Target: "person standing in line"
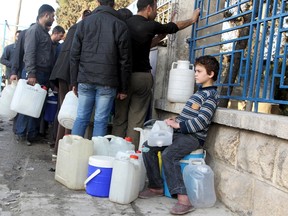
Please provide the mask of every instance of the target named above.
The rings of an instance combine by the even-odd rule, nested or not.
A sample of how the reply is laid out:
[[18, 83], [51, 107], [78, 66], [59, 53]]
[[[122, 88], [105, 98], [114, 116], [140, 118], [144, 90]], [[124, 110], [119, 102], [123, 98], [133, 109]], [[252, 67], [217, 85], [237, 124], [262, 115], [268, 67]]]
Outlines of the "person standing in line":
[[[39, 8], [38, 13], [37, 22], [29, 28], [25, 34], [24, 53], [24, 57], [25, 69], [27, 72], [27, 83], [34, 86], [37, 82], [38, 83], [47, 87], [49, 86], [49, 79], [51, 71], [53, 66], [54, 58], [52, 54], [52, 42], [50, 36], [48, 32], [52, 25], [54, 21], [55, 11], [53, 7], [49, 5], [45, 4]], [[19, 143], [26, 143], [27, 145], [31, 145], [31, 142], [39, 140], [38, 136], [40, 124], [40, 118], [35, 118], [21, 114], [17, 116], [16, 131], [17, 139]]]
[[11, 70], [13, 62], [14, 55], [17, 43], [19, 34], [20, 34], [21, 30], [17, 30], [15, 34], [15, 43], [9, 45], [4, 48], [4, 51], [1, 57], [0, 62], [2, 64], [6, 66], [6, 80], [7, 78], [9, 85], [11, 82], [10, 83]]
[[78, 95], [79, 101], [77, 115], [71, 134], [83, 136], [87, 127], [94, 107], [95, 106], [94, 124], [93, 131], [93, 136], [102, 136], [106, 135], [109, 116], [111, 111], [116, 94], [119, 99], [123, 99], [127, 97], [128, 81], [131, 71], [130, 48], [129, 41], [130, 41], [128, 29], [126, 24], [121, 18], [117, 11], [113, 9], [114, 5], [114, 0], [98, 0], [100, 6], [95, 9], [90, 16], [83, 20], [78, 24], [72, 45], [71, 52], [71, 62], [70, 66], [71, 82], [74, 91]]
[[139, 194], [139, 198], [145, 199], [159, 196], [163, 196], [163, 181], [160, 173], [160, 169], [158, 161], [158, 152], [162, 151], [162, 161], [163, 169], [170, 194], [174, 197], [177, 197], [178, 201], [170, 211], [171, 214], [180, 215], [185, 214], [194, 210], [193, 203], [190, 203], [184, 183], [180, 165], [180, 160], [187, 155], [199, 148], [203, 148], [207, 133], [218, 104], [219, 95], [216, 89], [218, 88], [212, 84], [217, 80], [219, 69], [219, 63], [215, 57], [211, 56], [201, 56], [195, 60], [195, 79], [197, 84], [200, 84], [198, 91], [189, 98], [180, 114], [175, 118], [169, 118], [165, 120], [166, 124], [174, 129], [172, 144], [168, 146], [158, 147], [150, 147], [146, 141], [143, 145], [145, 150], [143, 153], [143, 159], [147, 172], [147, 176], [149, 181], [148, 188]]
[[[69, 90], [72, 90], [69, 88], [70, 80], [70, 52], [72, 43], [76, 29], [78, 24], [77, 23], [70, 27], [67, 33], [65, 40], [62, 45], [62, 47], [51, 74], [50, 78], [50, 82], [54, 84], [58, 90], [58, 110], [55, 118], [54, 125], [58, 125], [57, 127], [56, 138], [54, 146], [52, 144], [53, 149], [53, 153], [52, 157], [56, 157], [57, 156], [58, 146], [59, 140], [62, 139], [65, 134], [70, 134], [72, 130], [66, 129], [58, 123], [58, 118], [57, 120], [58, 113], [60, 109], [66, 94], [67, 94]], [[92, 11], [88, 10], [84, 10], [81, 17], [83, 19], [90, 15]]]
[[157, 14], [157, 0], [138, 0], [137, 4], [138, 12], [126, 21], [131, 35], [132, 47], [132, 72], [129, 84], [130, 87], [128, 93], [128, 97], [124, 100], [116, 100], [115, 105], [115, 114], [113, 124], [112, 134], [118, 136], [123, 137], [127, 136], [132, 137], [133, 142], [137, 150], [138, 146], [139, 140], [139, 133], [133, 130], [136, 127], [143, 127], [144, 122], [147, 114], [152, 95], [153, 79], [151, 72], [151, 66], [149, 60], [149, 54], [152, 41], [155, 35], [158, 34], [165, 36], [165, 34], [171, 34], [190, 26], [198, 20], [200, 10], [196, 9], [193, 13], [190, 19], [176, 22], [177, 23], [171, 22], [167, 24], [161, 24], [155, 21], [154, 20]]

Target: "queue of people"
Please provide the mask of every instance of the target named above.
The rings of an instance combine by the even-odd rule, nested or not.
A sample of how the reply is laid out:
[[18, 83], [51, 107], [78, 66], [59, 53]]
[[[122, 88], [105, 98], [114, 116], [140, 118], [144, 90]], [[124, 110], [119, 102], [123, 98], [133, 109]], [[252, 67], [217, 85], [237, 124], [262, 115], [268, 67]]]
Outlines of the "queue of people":
[[[49, 5], [42, 5], [39, 9], [36, 23], [26, 30], [22, 31], [21, 38], [21, 43], [17, 43], [18, 51], [15, 56], [16, 61], [12, 67], [10, 79], [27, 78], [27, 83], [33, 86], [37, 83], [47, 86], [53, 85], [58, 94], [58, 112], [68, 90], [73, 90], [79, 101], [77, 115], [72, 132], [57, 124], [57, 117], [54, 122], [55, 137], [54, 154], [57, 154], [58, 142], [67, 133], [84, 137], [85, 131], [89, 123], [94, 109], [94, 115], [93, 136], [103, 136], [107, 134], [108, 118], [114, 107], [115, 113], [111, 134], [122, 137], [130, 136], [138, 150], [139, 135], [133, 128], [143, 126], [152, 96], [153, 80], [149, 58], [150, 48], [168, 34], [173, 34], [197, 22], [200, 13], [199, 9], [194, 10], [190, 19], [162, 24], [155, 21], [157, 13], [157, 0], [138, 0], [137, 4], [138, 12], [134, 16], [128, 9], [121, 9], [117, 12], [114, 8], [114, 0], [98, 0], [100, 5], [93, 11], [85, 10], [82, 15], [82, 20], [70, 28], [63, 44], [59, 46], [58, 42], [64, 37], [63, 27], [52, 30], [52, 37], [48, 33], [54, 21], [55, 10]], [[164, 170], [169, 190], [171, 195], [177, 197], [178, 201], [171, 210], [171, 214], [184, 214], [190, 212], [194, 209], [187, 196], [186, 190], [184, 185], [179, 162], [183, 157], [204, 144], [208, 129], [217, 106], [218, 96], [216, 88], [212, 85], [217, 76], [219, 68], [218, 62], [213, 56], [203, 56], [195, 60], [195, 72], [196, 82], [202, 86], [187, 102], [183, 110], [177, 118], [165, 119], [166, 124], [174, 129], [173, 143], [168, 147], [149, 147], [146, 142], [142, 145], [150, 151], [143, 152], [143, 156], [148, 178], [148, 188], [139, 194], [139, 198], [149, 198], [163, 195], [163, 181], [160, 175], [157, 153], [162, 152]], [[15, 133], [19, 142], [26, 142], [27, 146], [37, 139], [41, 120], [18, 114], [15, 124]]]

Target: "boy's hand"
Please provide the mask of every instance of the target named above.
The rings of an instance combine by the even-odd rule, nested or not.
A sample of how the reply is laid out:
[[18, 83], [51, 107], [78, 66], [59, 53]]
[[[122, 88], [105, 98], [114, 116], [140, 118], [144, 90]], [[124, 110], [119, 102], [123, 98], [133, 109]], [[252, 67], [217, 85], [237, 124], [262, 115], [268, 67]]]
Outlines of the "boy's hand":
[[176, 129], [180, 128], [179, 122], [178, 124], [175, 120], [176, 119], [168, 118], [170, 119], [166, 119], [164, 120], [167, 125], [171, 127]]

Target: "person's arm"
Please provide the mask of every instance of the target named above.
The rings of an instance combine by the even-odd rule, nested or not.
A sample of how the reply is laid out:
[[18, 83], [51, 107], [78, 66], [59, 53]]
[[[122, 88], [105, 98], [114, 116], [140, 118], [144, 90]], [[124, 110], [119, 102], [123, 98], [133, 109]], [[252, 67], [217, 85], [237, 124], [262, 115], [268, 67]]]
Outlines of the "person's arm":
[[153, 38], [151, 44], [151, 48], [152, 48], [158, 45], [162, 39], [163, 40], [166, 36], [168, 34], [159, 34]]
[[200, 12], [200, 9], [198, 8], [195, 10], [194, 10], [191, 18], [186, 20], [180, 21], [175, 22], [175, 23], [179, 29], [180, 30], [184, 29], [189, 26], [190, 26], [198, 20]]
[[10, 54], [9, 46], [6, 46], [4, 49], [4, 51], [1, 57], [0, 62], [2, 64], [6, 66], [7, 67], [11, 68], [12, 64], [11, 65]]

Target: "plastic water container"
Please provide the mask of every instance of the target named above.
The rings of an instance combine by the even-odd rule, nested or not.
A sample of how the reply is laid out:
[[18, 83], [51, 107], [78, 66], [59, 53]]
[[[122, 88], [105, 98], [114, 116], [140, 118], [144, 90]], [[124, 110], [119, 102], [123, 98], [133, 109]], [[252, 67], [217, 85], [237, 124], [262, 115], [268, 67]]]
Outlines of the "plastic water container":
[[110, 201], [115, 202], [121, 204], [128, 204], [137, 199], [139, 193], [140, 179], [140, 164], [137, 155], [130, 155], [126, 153], [119, 152], [113, 164], [113, 169], [110, 188], [109, 199]]
[[155, 119], [151, 119], [147, 121], [146, 121], [143, 126], [144, 126], [143, 129], [138, 127], [134, 128], [134, 130], [140, 132], [140, 134], [139, 145], [138, 150], [142, 151], [142, 146], [145, 141], [147, 141], [149, 136], [154, 123], [157, 121]]
[[207, 165], [206, 165], [204, 159], [200, 160], [190, 159], [189, 161], [189, 165], [184, 168], [183, 173], [183, 177], [185, 185], [187, 190], [187, 194], [191, 203], [197, 208], [206, 208], [211, 207], [215, 204], [216, 200], [216, 197], [214, 185], [214, 173], [212, 169]]
[[171, 67], [168, 85], [167, 99], [171, 102], [175, 102], [184, 103], [187, 101], [194, 92], [195, 77], [194, 66], [188, 61], [178, 60], [177, 62], [173, 62]]
[[10, 108], [14, 111], [22, 114], [36, 118], [39, 118], [47, 94], [47, 90], [43, 88], [38, 84], [33, 85], [35, 86], [29, 85], [27, 84], [27, 80], [21, 78], [18, 82], [11, 104]]
[[94, 151], [93, 155], [100, 155], [109, 156], [110, 143], [108, 139], [106, 137], [100, 136], [94, 136], [96, 137], [92, 137], [92, 140], [94, 144]]
[[[193, 151], [189, 154], [187, 155], [181, 160], [180, 161], [181, 172], [183, 173], [184, 168], [189, 164], [189, 160], [192, 159], [205, 159], [206, 155], [206, 154], [205, 150], [201, 149], [196, 149], [198, 150]], [[171, 195], [169, 191], [165, 176], [163, 166], [162, 167], [162, 172], [161, 170], [163, 180], [163, 184], [164, 194], [166, 197], [170, 197], [171, 199]]]
[[146, 167], [145, 167], [143, 159], [142, 152], [138, 150], [135, 154], [137, 155], [140, 163], [140, 179], [139, 192], [143, 190], [145, 186], [146, 178]]
[[50, 89], [49, 88], [48, 95], [45, 108], [44, 116], [44, 120], [48, 122], [54, 122], [56, 113], [57, 113], [58, 103], [58, 93], [54, 92]]
[[16, 90], [17, 82], [13, 80], [11, 84], [6, 86], [3, 90], [0, 99], [0, 115], [3, 116], [10, 118], [14, 118], [17, 114], [18, 113], [10, 109], [11, 102], [15, 91]]
[[85, 181], [86, 190], [87, 194], [98, 197], [108, 197], [109, 195], [113, 164], [114, 158], [112, 157], [100, 155], [94, 155], [89, 157], [89, 162], [87, 179]]
[[74, 135], [67, 135], [60, 139], [59, 142], [57, 158], [55, 174], [55, 179], [67, 187], [71, 189], [77, 190], [81, 190], [85, 189], [84, 182], [87, 178], [88, 162], [89, 157], [93, 154], [93, 143], [91, 140], [85, 139], [80, 136]]
[[173, 128], [169, 126], [163, 121], [156, 121], [153, 126], [149, 134], [148, 141], [148, 143], [146, 143], [150, 146], [157, 146], [159, 147], [171, 145], [172, 143], [173, 132]]
[[73, 91], [69, 91], [65, 96], [65, 97], [61, 106], [60, 111], [59, 109], [58, 120], [59, 124], [68, 129], [72, 129], [77, 116], [78, 102], [78, 98], [74, 93]]
[[133, 151], [135, 150], [135, 146], [129, 142], [128, 142], [124, 139], [120, 137], [108, 135], [104, 136], [107, 138], [108, 138], [112, 137], [110, 141], [109, 154], [109, 156], [113, 157], [117, 156], [116, 155], [119, 151], [124, 152], [129, 151]]

